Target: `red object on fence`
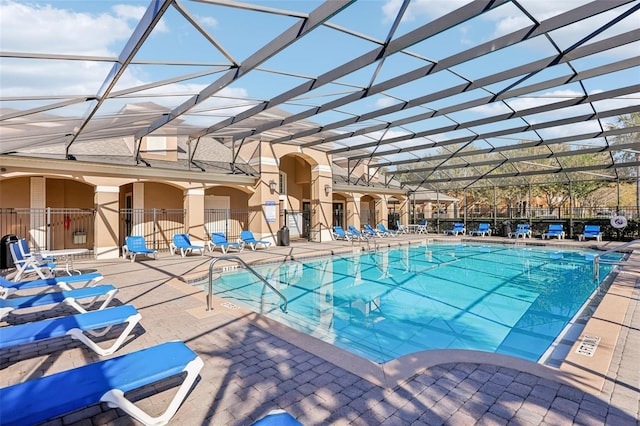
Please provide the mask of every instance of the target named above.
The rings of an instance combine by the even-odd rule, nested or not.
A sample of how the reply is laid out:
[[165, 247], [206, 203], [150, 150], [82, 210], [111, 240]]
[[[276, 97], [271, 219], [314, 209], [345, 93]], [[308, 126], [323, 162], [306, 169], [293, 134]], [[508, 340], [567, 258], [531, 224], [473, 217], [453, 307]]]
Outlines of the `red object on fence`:
[[64, 227], [67, 231], [70, 227], [70, 217], [67, 215], [65, 215], [64, 220]]

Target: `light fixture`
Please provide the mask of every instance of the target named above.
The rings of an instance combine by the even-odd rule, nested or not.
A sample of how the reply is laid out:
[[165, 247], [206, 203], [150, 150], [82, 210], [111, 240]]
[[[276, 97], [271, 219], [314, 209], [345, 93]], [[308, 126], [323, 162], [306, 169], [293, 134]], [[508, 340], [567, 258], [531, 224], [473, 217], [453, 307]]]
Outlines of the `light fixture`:
[[327, 195], [331, 194], [332, 190], [332, 189], [331, 185], [327, 184], [326, 184], [324, 188], [326, 195]]
[[272, 179], [269, 183], [269, 187], [272, 194], [273, 193], [276, 191], [276, 182], [273, 180]]

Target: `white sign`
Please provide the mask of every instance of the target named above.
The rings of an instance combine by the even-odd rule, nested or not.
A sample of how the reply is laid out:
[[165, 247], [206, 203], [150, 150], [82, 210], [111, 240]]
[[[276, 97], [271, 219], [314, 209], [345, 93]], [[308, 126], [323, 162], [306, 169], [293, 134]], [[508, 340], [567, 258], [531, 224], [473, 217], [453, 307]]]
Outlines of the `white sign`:
[[276, 222], [277, 217], [276, 206], [276, 202], [274, 201], [266, 201], [264, 206], [266, 222], [273, 223], [271, 222]]

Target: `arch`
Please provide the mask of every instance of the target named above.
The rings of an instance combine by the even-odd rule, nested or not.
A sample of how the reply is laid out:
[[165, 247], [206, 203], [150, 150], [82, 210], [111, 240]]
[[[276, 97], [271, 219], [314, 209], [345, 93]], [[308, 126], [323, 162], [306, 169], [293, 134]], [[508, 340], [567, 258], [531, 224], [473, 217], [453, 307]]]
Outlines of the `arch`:
[[290, 238], [308, 238], [312, 224], [312, 206], [316, 197], [313, 186], [313, 169], [318, 163], [311, 156], [300, 153], [290, 153], [280, 157], [278, 163], [279, 179], [278, 186], [281, 222], [289, 228]]
[[7, 209], [3, 225], [3, 232], [14, 234], [27, 239], [30, 246], [39, 249], [93, 248], [94, 210], [94, 195], [95, 187], [91, 184], [81, 180], [55, 174], [26, 174], [0, 180], [0, 205]]

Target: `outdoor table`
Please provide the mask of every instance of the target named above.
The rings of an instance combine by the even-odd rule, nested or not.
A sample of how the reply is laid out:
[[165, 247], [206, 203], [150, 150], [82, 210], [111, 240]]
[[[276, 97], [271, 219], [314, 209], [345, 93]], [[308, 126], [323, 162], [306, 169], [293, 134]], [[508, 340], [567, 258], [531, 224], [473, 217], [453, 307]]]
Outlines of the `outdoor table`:
[[75, 255], [86, 254], [89, 250], [86, 248], [75, 248], [77, 249], [72, 249], [50, 250], [42, 251], [42, 256], [49, 256], [58, 259], [62, 259], [65, 263], [65, 267], [64, 269], [68, 275], [73, 275], [74, 272], [80, 275], [80, 271], [74, 270], [73, 267], [73, 260]]

